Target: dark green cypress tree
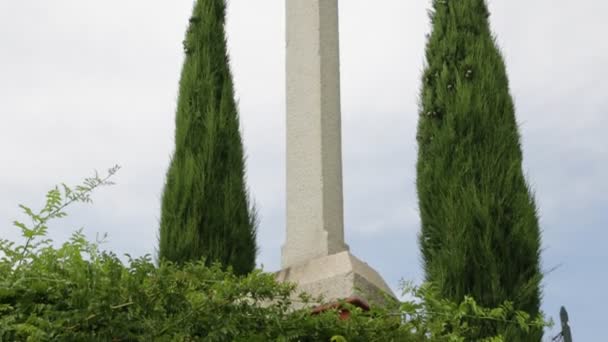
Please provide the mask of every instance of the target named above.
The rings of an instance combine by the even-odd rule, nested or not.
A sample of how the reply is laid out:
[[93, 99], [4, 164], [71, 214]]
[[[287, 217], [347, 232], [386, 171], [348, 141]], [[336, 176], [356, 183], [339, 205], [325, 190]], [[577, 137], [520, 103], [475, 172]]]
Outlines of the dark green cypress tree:
[[257, 249], [255, 212], [249, 201], [245, 180], [243, 148], [239, 128], [239, 119], [234, 98], [233, 84], [227, 52], [225, 33], [225, 19], [226, 5], [224, 0], [199, 0], [195, 3], [184, 43], [185, 56], [180, 82], [176, 116], [175, 149], [166, 177], [162, 200], [159, 241], [159, 258], [181, 263], [205, 258], [207, 263], [218, 262], [225, 266], [232, 266], [235, 274], [246, 274], [254, 268]]
[[[540, 234], [535, 203], [522, 171], [522, 154], [518, 130], [504, 62], [489, 27], [489, 13], [484, 0], [434, 0], [431, 13], [432, 31], [426, 46], [426, 65], [423, 73], [418, 130], [417, 188], [422, 226], [419, 239], [426, 279], [434, 283], [443, 297], [459, 302], [467, 295], [471, 295], [482, 305], [494, 307], [506, 300], [513, 301], [516, 308], [532, 315], [539, 314], [541, 297], [540, 288]], [[495, 332], [505, 333], [508, 341], [540, 341], [543, 332], [518, 333], [508, 324], [489, 323], [483, 326], [481, 336]]]

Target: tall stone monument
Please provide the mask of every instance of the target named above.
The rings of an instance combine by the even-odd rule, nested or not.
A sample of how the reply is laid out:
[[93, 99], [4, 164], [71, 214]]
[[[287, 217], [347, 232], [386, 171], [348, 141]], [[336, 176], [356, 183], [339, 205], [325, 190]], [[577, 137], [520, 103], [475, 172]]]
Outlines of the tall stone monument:
[[338, 0], [286, 0], [286, 31], [287, 119], [287, 226], [286, 241], [282, 249], [282, 270], [277, 273], [277, 280], [295, 282], [300, 289], [314, 295], [322, 295], [329, 300], [346, 298], [355, 295], [374, 301], [382, 301], [382, 292], [394, 295], [379, 274], [369, 266], [352, 255], [344, 239], [342, 173], [338, 12]]

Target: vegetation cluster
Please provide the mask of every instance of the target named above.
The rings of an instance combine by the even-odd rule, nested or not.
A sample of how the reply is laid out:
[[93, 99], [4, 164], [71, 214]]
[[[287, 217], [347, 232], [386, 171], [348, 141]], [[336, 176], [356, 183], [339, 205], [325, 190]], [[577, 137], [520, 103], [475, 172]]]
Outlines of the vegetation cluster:
[[[403, 290], [415, 299], [364, 312], [355, 307], [345, 306], [352, 312], [349, 320], [340, 320], [338, 312], [331, 310], [318, 315], [311, 315], [311, 310], [321, 299], [295, 293], [295, 285], [276, 282], [273, 275], [256, 270], [245, 276], [238, 276], [216, 263], [208, 267], [203, 260], [181, 264], [165, 261], [155, 264], [150, 257], [132, 258], [127, 254], [125, 263], [115, 253], [100, 250], [101, 241], [89, 242], [79, 230], [68, 241], [57, 247], [46, 237], [49, 221], [67, 216], [65, 209], [74, 202], [90, 202], [91, 190], [110, 183], [109, 178], [115, 171], [115, 167], [106, 178], [92, 177], [73, 189], [63, 184], [48, 192], [44, 208], [37, 212], [25, 206], [20, 206], [33, 223], [14, 222], [24, 237], [23, 245], [0, 239], [0, 341], [338, 341], [468, 341], [478, 330], [477, 322], [492, 321], [526, 330], [544, 325], [542, 319], [529, 317], [526, 313], [515, 311], [509, 302], [491, 310], [480, 307], [469, 297], [457, 304], [439, 298], [433, 286], [427, 285], [417, 288], [406, 285]], [[297, 301], [303, 307], [297, 311], [291, 307]], [[485, 341], [503, 341], [499, 335]]]

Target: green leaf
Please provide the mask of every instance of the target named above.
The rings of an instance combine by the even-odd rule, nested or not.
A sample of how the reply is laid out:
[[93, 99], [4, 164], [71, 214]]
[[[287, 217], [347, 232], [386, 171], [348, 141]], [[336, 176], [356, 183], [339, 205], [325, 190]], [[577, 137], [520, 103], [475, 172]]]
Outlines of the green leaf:
[[15, 226], [19, 228], [24, 231], [24, 230], [28, 230], [29, 228], [23, 223], [18, 221], [14, 221], [13, 224]]

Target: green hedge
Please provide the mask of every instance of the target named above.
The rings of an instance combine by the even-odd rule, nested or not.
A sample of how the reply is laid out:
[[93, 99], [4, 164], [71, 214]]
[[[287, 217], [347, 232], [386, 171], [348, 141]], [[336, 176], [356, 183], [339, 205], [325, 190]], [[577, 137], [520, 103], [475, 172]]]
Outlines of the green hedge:
[[[111, 183], [107, 180], [117, 171], [114, 167], [106, 178], [92, 177], [73, 189], [64, 185], [48, 192], [46, 206], [37, 213], [25, 206], [20, 206], [32, 221], [31, 226], [15, 221], [24, 238], [23, 245], [0, 239], [0, 341], [324, 341], [468, 341], [478, 322], [498, 322], [515, 325], [523, 329], [544, 324], [541, 318], [531, 319], [521, 312], [514, 312], [509, 302], [494, 310], [479, 308], [470, 297], [459, 305], [438, 299], [432, 286], [428, 285], [417, 288], [406, 286], [404, 290], [417, 299], [365, 312], [353, 308], [350, 320], [339, 320], [335, 310], [318, 315], [309, 314], [314, 303], [304, 294], [297, 296], [293, 285], [276, 283], [273, 275], [257, 270], [246, 276], [237, 276], [217, 265], [208, 266], [202, 261], [180, 265], [162, 261], [157, 266], [149, 256], [134, 259], [127, 255], [125, 263], [111, 252], [100, 251], [98, 243], [89, 242], [81, 232], [76, 232], [68, 242], [56, 248], [46, 236], [48, 221], [66, 216], [64, 209], [73, 202], [89, 202], [92, 189]], [[304, 302], [304, 309], [290, 309], [295, 300]]]

